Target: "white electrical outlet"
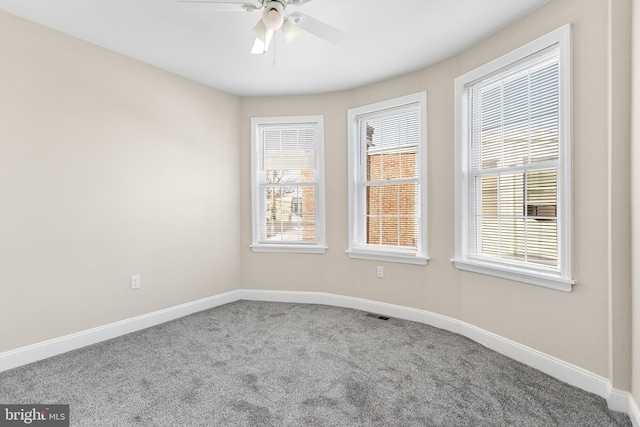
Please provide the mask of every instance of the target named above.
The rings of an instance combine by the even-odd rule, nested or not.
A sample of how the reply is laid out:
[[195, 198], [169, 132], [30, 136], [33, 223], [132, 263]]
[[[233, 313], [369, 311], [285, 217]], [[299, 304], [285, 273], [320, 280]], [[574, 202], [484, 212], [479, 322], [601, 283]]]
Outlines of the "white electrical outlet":
[[140, 288], [140, 275], [133, 275], [135, 276], [131, 276], [130, 281], [131, 288], [132, 290]]
[[376, 269], [376, 274], [377, 278], [383, 278], [384, 276], [384, 270], [383, 266], [377, 266]]

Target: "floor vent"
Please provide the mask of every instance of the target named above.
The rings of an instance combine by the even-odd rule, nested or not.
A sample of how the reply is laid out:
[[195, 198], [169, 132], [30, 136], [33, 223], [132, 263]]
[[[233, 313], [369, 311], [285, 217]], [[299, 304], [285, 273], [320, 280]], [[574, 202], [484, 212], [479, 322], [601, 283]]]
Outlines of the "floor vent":
[[385, 321], [390, 319], [390, 317], [385, 316], [377, 314], [371, 313], [367, 313], [366, 316], [369, 317], [380, 319]]

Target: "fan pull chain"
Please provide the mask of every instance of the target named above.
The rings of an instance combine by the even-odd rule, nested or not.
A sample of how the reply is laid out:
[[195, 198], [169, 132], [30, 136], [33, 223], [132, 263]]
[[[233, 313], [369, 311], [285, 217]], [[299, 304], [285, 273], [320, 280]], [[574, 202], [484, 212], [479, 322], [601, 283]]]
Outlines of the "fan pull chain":
[[273, 39], [273, 64], [271, 65], [275, 66], [277, 65], [276, 56], [276, 35], [274, 32]]

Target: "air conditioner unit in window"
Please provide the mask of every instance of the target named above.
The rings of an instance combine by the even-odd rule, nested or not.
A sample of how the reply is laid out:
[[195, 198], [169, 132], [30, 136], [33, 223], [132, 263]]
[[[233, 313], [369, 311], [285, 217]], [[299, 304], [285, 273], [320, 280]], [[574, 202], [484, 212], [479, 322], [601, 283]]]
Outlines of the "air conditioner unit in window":
[[526, 207], [527, 210], [526, 215], [529, 217], [535, 217], [534, 219], [541, 221], [555, 219], [557, 215], [557, 204], [540, 204], [542, 205], [527, 204]]

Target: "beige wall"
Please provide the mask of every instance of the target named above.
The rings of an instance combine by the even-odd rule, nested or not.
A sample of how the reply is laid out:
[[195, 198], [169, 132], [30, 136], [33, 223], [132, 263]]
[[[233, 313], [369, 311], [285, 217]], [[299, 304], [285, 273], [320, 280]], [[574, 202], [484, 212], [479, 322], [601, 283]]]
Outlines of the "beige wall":
[[[321, 291], [353, 296], [423, 309], [459, 319], [559, 358], [611, 379], [616, 387], [629, 389], [630, 363], [628, 310], [621, 313], [626, 320], [613, 316], [610, 306], [629, 304], [629, 260], [620, 259], [620, 272], [612, 270], [616, 265], [610, 258], [615, 251], [629, 249], [628, 225], [611, 225], [617, 214], [624, 219], [624, 212], [614, 207], [628, 202], [628, 193], [610, 191], [611, 186], [628, 176], [628, 142], [610, 137], [608, 114], [612, 95], [608, 85], [608, 59], [609, 7], [607, 0], [554, 0], [549, 4], [463, 53], [421, 71], [350, 91], [303, 97], [243, 98], [241, 104], [241, 178], [242, 266], [242, 286], [246, 288]], [[456, 270], [449, 261], [453, 254], [454, 218], [454, 79], [479, 66], [567, 23], [573, 25], [574, 108], [574, 275], [579, 284], [569, 294]], [[425, 267], [350, 259], [345, 253], [347, 246], [347, 169], [346, 109], [423, 90], [427, 90], [428, 100], [428, 143], [429, 265]], [[290, 255], [252, 253], [250, 249], [249, 119], [253, 115], [325, 114], [326, 183], [328, 252], [323, 255]], [[376, 279], [374, 267], [379, 264], [385, 265], [385, 279]], [[620, 295], [628, 297], [621, 304]]]
[[640, 0], [633, 0], [632, 15], [633, 28], [632, 43], [633, 54], [632, 75], [632, 98], [633, 106], [632, 110], [634, 119], [632, 123], [632, 200], [632, 260], [633, 272], [632, 305], [634, 309], [632, 315], [632, 343], [633, 347], [632, 356], [632, 390], [636, 405], [640, 408], [640, 123], [637, 118], [640, 114]]
[[[237, 152], [239, 99], [170, 74], [15, 17], [0, 11], [0, 222], [0, 352], [183, 303], [237, 288], [239, 281]], [[140, 290], [130, 291], [129, 277], [140, 273], [142, 284]]]
[[609, 113], [610, 119], [608, 140], [610, 169], [609, 186], [610, 197], [609, 202], [610, 240], [609, 260], [610, 282], [610, 320], [611, 338], [610, 361], [610, 376], [615, 387], [625, 390], [631, 390], [631, 316], [632, 312], [631, 299], [631, 196], [631, 163], [630, 159], [631, 139], [631, 59], [631, 0], [609, 0], [609, 47], [610, 51], [609, 68]]

